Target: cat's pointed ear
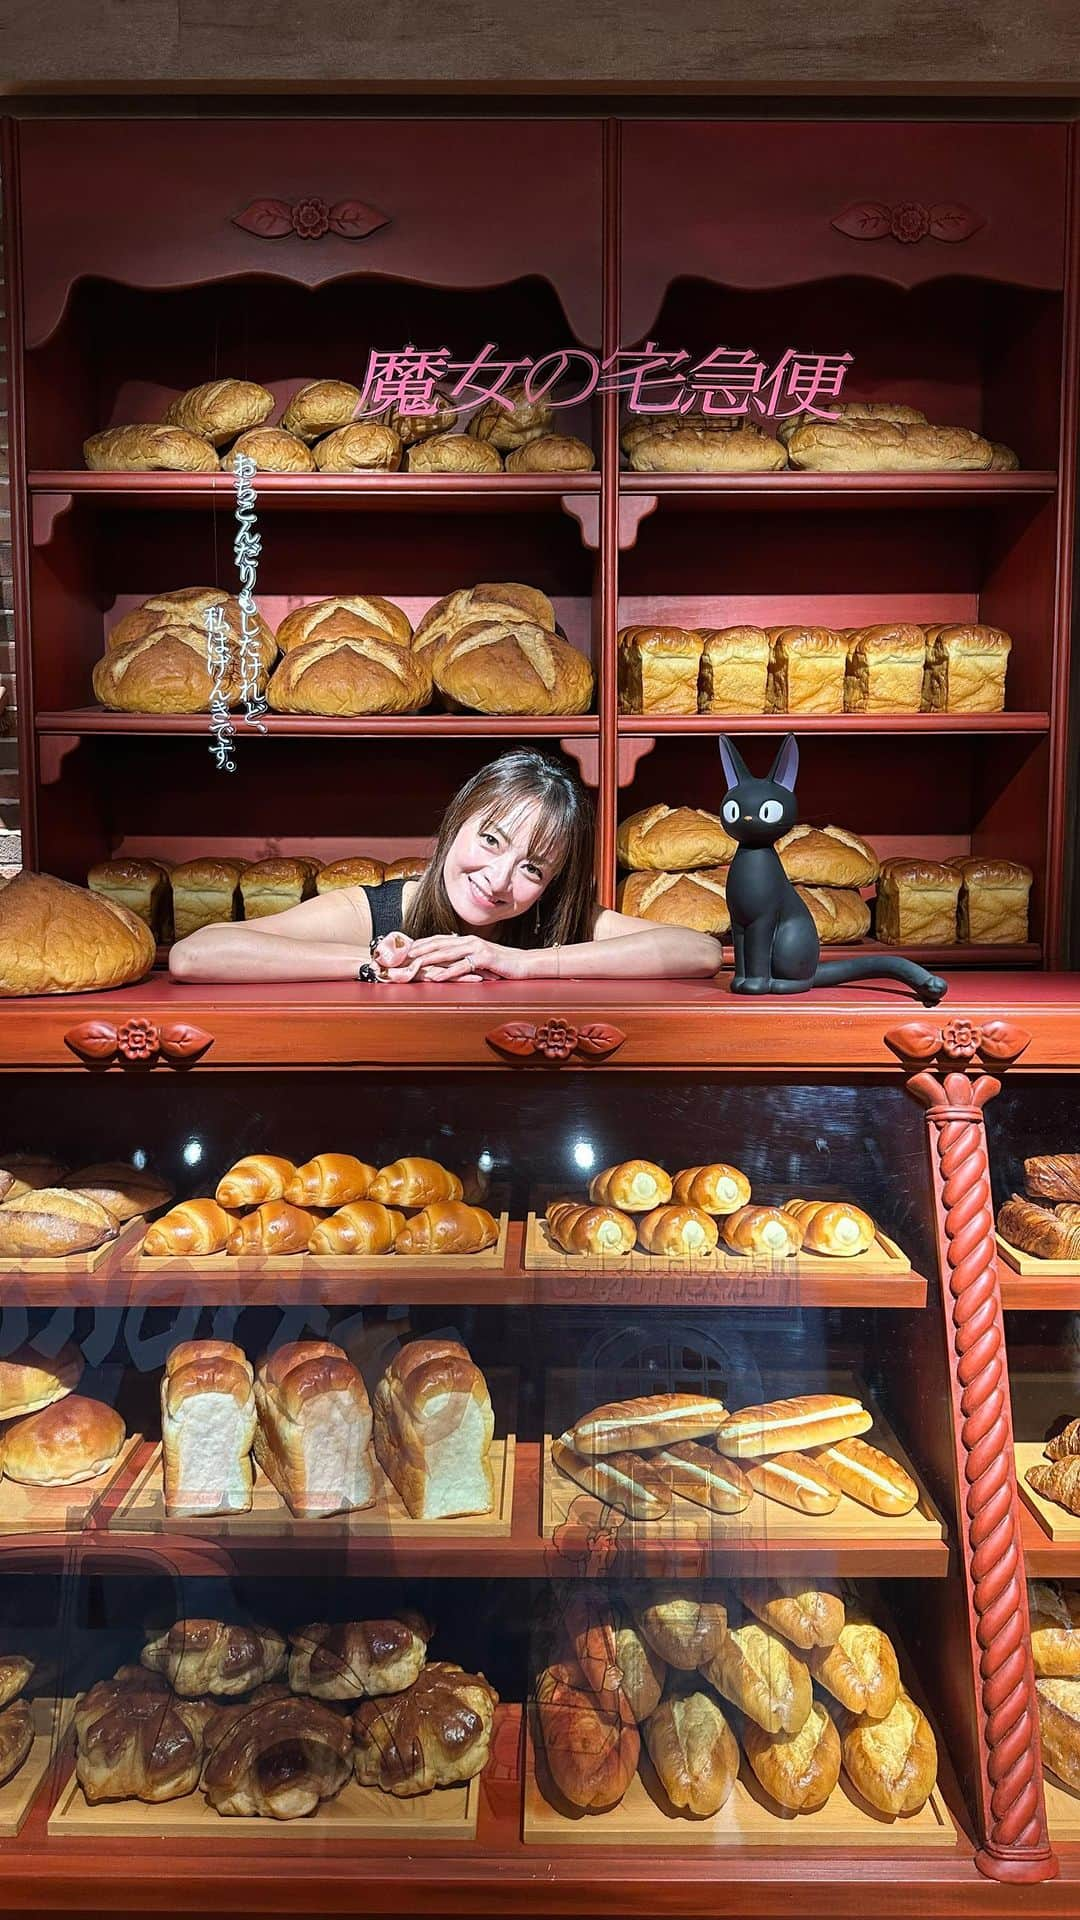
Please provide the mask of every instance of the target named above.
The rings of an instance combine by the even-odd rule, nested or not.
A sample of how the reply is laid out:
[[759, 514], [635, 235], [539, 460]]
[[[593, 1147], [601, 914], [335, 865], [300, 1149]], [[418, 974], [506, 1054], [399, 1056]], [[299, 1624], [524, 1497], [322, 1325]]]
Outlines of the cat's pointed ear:
[[797, 738], [794, 734], [788, 734], [782, 743], [769, 776], [770, 781], [793, 792], [795, 788], [799, 761], [799, 754]]
[[732, 741], [727, 736], [720, 734], [717, 739], [728, 792], [750, 777], [748, 770]]

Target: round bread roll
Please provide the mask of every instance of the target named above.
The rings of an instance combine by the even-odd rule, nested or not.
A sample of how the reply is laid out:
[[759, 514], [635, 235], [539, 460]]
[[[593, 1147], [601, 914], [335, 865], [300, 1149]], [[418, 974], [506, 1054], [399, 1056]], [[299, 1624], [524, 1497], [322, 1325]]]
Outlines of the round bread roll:
[[264, 472], [314, 473], [317, 469], [314, 457], [302, 440], [280, 427], [263, 426], [243, 432], [231, 447], [221, 455], [220, 464], [223, 470], [232, 471], [235, 458], [239, 453], [254, 462], [257, 470]]
[[749, 1179], [738, 1169], [725, 1163], [712, 1163], [708, 1165], [687, 1168], [677, 1173], [673, 1183], [673, 1200], [691, 1205], [713, 1215], [726, 1216], [749, 1202], [751, 1191]]
[[[106, 653], [93, 669], [92, 682], [96, 698], [109, 710], [151, 714], [204, 712], [209, 709], [216, 685], [209, 665], [206, 614], [217, 604], [228, 640], [220, 688], [227, 706], [235, 705], [243, 691], [244, 678], [240, 651], [242, 616], [238, 602], [218, 590], [191, 589], [148, 602], [125, 617], [109, 635]], [[256, 684], [261, 686], [277, 651], [273, 635], [259, 615], [253, 624], [257, 657]]]
[[590, 471], [595, 467], [595, 456], [591, 448], [576, 436], [543, 433], [508, 454], [506, 458], [506, 471], [514, 473], [544, 473]]
[[536, 625], [548, 632], [558, 631], [552, 602], [539, 590], [517, 582], [483, 583], [470, 588], [458, 589], [435, 601], [417, 625], [413, 638], [414, 651], [424, 652], [455, 636], [460, 630], [479, 621], [501, 620], [510, 623], [524, 622]]
[[274, 396], [268, 390], [254, 382], [232, 378], [223, 378], [203, 384], [176, 397], [167, 408], [164, 417], [166, 424], [203, 435], [219, 448], [240, 433], [262, 425], [274, 408]]
[[174, 1189], [149, 1168], [137, 1168], [127, 1163], [104, 1163], [81, 1168], [70, 1174], [63, 1183], [65, 1188], [81, 1193], [96, 1201], [120, 1223], [147, 1214], [170, 1203], [174, 1196]]
[[672, 1179], [662, 1167], [646, 1160], [638, 1159], [616, 1164], [594, 1175], [590, 1181], [589, 1198], [592, 1203], [612, 1207], [631, 1214], [646, 1213], [671, 1201]]
[[283, 430], [308, 444], [354, 421], [362, 396], [360, 390], [349, 382], [331, 379], [325, 379], [306, 384], [292, 395], [282, 415], [280, 425]]
[[730, 916], [726, 900], [726, 866], [685, 872], [635, 872], [627, 874], [620, 883], [617, 892], [617, 909], [626, 915], [691, 929], [721, 937], [730, 931]]
[[466, 426], [466, 434], [480, 441], [488, 442], [502, 452], [511, 452], [550, 430], [553, 415], [551, 407], [543, 400], [526, 400], [524, 383], [515, 383], [507, 386], [498, 398], [492, 398], [475, 412]]
[[501, 472], [503, 463], [498, 450], [489, 443], [474, 439], [466, 434], [445, 432], [408, 447], [407, 468], [409, 472], [430, 473], [486, 474]]
[[396, 644], [408, 650], [413, 642], [411, 624], [402, 609], [383, 595], [333, 596], [297, 607], [283, 619], [277, 630], [276, 645], [284, 654], [312, 639], [336, 640], [347, 638], [374, 628]]
[[316, 893], [328, 893], [346, 888], [363, 887], [377, 887], [383, 883], [385, 876], [384, 863], [370, 856], [352, 856], [333, 862], [322, 868], [316, 878]]
[[404, 448], [410, 448], [429, 439], [446, 435], [456, 426], [458, 418], [457, 410], [446, 396], [436, 391], [432, 397], [433, 406], [430, 412], [407, 412], [397, 405], [391, 407], [386, 416], [386, 423], [396, 432]]
[[779, 1805], [797, 1812], [807, 1812], [824, 1805], [837, 1785], [841, 1766], [841, 1743], [835, 1724], [825, 1707], [815, 1699], [801, 1728], [792, 1733], [769, 1734], [748, 1717], [743, 1726], [743, 1746], [751, 1766], [762, 1787]]
[[85, 1396], [71, 1394], [39, 1411], [15, 1421], [5, 1432], [2, 1443], [3, 1474], [18, 1483], [43, 1486], [70, 1485], [93, 1479], [105, 1472], [116, 1460], [126, 1441], [125, 1423], [115, 1408]]
[[357, 621], [349, 637], [338, 639], [318, 637], [289, 648], [269, 682], [266, 698], [272, 711], [333, 716], [416, 713], [429, 702], [432, 682], [425, 663], [387, 638], [384, 632]]
[[788, 460], [783, 444], [747, 422], [724, 432], [684, 424], [679, 429], [635, 438], [628, 457], [633, 470], [641, 472], [682, 473], [776, 471], [787, 466]]
[[209, 439], [178, 426], [147, 423], [115, 427], [91, 436], [82, 444], [86, 467], [93, 471], [182, 471], [198, 473], [215, 473], [219, 470], [217, 455]]
[[22, 871], [0, 893], [0, 997], [91, 991], [122, 986], [140, 979], [152, 969], [157, 951], [152, 933], [136, 915], [115, 902], [47, 875]]
[[634, 871], [675, 872], [727, 866], [735, 856], [736, 844], [727, 834], [719, 817], [705, 810], [657, 803], [630, 816], [620, 822], [617, 837], [617, 854], [621, 865]]
[[402, 456], [401, 442], [392, 429], [376, 421], [360, 421], [337, 429], [316, 443], [315, 458], [319, 470], [329, 472], [345, 472], [362, 470], [395, 471], [400, 468]]
[[83, 1369], [83, 1358], [79, 1349], [67, 1342], [52, 1360], [37, 1353], [29, 1346], [20, 1347], [0, 1361], [0, 1420], [14, 1419], [40, 1410], [71, 1393], [79, 1383]]

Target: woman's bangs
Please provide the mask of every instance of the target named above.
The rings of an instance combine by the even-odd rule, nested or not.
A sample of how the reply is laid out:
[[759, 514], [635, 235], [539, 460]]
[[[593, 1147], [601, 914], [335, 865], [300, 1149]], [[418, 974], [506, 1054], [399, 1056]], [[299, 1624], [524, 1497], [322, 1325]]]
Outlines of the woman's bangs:
[[[569, 824], [564, 796], [553, 787], [543, 795], [533, 825], [528, 848], [528, 857], [542, 866], [551, 868], [553, 876], [563, 865], [567, 851], [566, 837]], [[481, 822], [482, 831], [497, 828], [511, 839], [523, 813], [533, 805], [535, 795], [521, 794], [515, 797], [503, 796], [503, 804], [493, 805]]]

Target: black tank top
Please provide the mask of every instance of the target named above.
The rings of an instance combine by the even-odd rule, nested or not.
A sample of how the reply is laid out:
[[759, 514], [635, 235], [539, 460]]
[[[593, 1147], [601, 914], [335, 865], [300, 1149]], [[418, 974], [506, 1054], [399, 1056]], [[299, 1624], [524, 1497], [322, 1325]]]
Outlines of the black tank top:
[[377, 942], [390, 933], [401, 929], [403, 917], [403, 895], [405, 882], [401, 880], [391, 880], [374, 887], [367, 887], [363, 889], [367, 897], [372, 920], [372, 941]]

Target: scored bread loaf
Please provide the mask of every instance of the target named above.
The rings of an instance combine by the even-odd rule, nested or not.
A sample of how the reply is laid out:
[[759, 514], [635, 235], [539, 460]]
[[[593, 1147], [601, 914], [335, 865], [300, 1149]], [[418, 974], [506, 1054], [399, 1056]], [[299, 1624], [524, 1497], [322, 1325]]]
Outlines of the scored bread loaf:
[[792, 1215], [777, 1207], [755, 1204], [744, 1204], [731, 1211], [722, 1221], [722, 1234], [725, 1245], [731, 1252], [766, 1258], [791, 1258], [799, 1253], [803, 1240], [802, 1228]]
[[[110, 647], [93, 668], [92, 684], [95, 697], [107, 710], [143, 714], [180, 714], [208, 712], [219, 688], [209, 661], [206, 629], [193, 618], [162, 614], [153, 628], [141, 636]], [[226, 649], [219, 685], [224, 705], [235, 708], [243, 693], [244, 677], [239, 650], [234, 646]], [[261, 692], [274, 650], [272, 642], [260, 644], [255, 685]]]
[[510, 383], [498, 397], [493, 397], [473, 413], [465, 428], [466, 434], [480, 441], [487, 442], [503, 452], [512, 452], [551, 430], [553, 416], [552, 408], [544, 399], [527, 399], [524, 382]]
[[253, 462], [257, 472], [314, 473], [317, 469], [313, 454], [302, 440], [278, 426], [261, 426], [243, 432], [221, 456], [220, 465], [223, 470], [232, 472], [237, 455]]
[[668, 1665], [648, 1643], [630, 1616], [620, 1611], [616, 1616], [615, 1637], [615, 1663], [621, 1678], [620, 1684], [630, 1705], [634, 1719], [640, 1724], [656, 1709], [662, 1696]]
[[900, 1674], [896, 1653], [889, 1638], [862, 1611], [850, 1610], [835, 1643], [825, 1647], [812, 1647], [806, 1655], [813, 1678], [849, 1711], [880, 1720], [892, 1710], [900, 1691]]
[[551, 601], [540, 590], [519, 582], [479, 583], [473, 587], [457, 589], [435, 601], [423, 616], [415, 629], [413, 644], [416, 652], [428, 652], [454, 636], [461, 630], [479, 622], [533, 623], [550, 632], [556, 631], [556, 617]]
[[122, 905], [144, 922], [158, 940], [167, 938], [171, 931], [170, 901], [171, 893], [168, 870], [155, 860], [127, 858], [106, 860], [93, 866], [86, 875], [89, 891], [100, 894]]
[[628, 1699], [621, 1688], [610, 1688], [599, 1694], [588, 1690], [576, 1662], [557, 1662], [540, 1672], [536, 1685], [537, 1720], [547, 1768], [557, 1789], [571, 1804], [590, 1812], [600, 1812], [619, 1804], [635, 1775], [640, 1752], [640, 1738]]
[[272, 1200], [261, 1203], [252, 1211], [233, 1222], [226, 1245], [226, 1253], [233, 1257], [264, 1254], [268, 1256], [287, 1256], [300, 1254], [307, 1250], [316, 1224], [313, 1213], [282, 1200]]
[[502, 472], [503, 462], [499, 451], [488, 443], [477, 440], [464, 433], [443, 432], [408, 448], [407, 467], [410, 472], [483, 474]]
[[198, 386], [175, 397], [165, 411], [165, 423], [206, 437], [216, 446], [221, 446], [242, 432], [262, 425], [274, 408], [274, 396], [270, 391], [254, 382], [233, 378], [222, 378]]
[[546, 473], [591, 471], [595, 466], [595, 456], [592, 449], [576, 435], [544, 433], [532, 438], [523, 446], [510, 451], [506, 456], [505, 467], [508, 473]]
[[397, 1160], [379, 1169], [368, 1190], [367, 1198], [398, 1208], [421, 1208], [438, 1201], [460, 1201], [463, 1196], [463, 1186], [460, 1178], [437, 1162], [426, 1158], [414, 1156]]
[[844, 636], [828, 628], [790, 626], [766, 629], [771, 645], [765, 710], [769, 713], [807, 713], [834, 714], [843, 712], [847, 648]]
[[653, 1582], [630, 1590], [630, 1601], [637, 1626], [649, 1645], [671, 1666], [684, 1673], [704, 1668], [722, 1646], [728, 1629], [728, 1614], [724, 1590], [715, 1583], [683, 1582]]
[[725, 1416], [715, 1435], [718, 1450], [732, 1457], [758, 1459], [777, 1452], [829, 1444], [868, 1431], [873, 1418], [854, 1396], [829, 1393], [797, 1396], [746, 1407]]
[[621, 630], [618, 636], [618, 689], [620, 710], [630, 713], [694, 714], [698, 705], [698, 679], [703, 643], [701, 634], [673, 626], [631, 626]]
[[781, 1806], [795, 1812], [810, 1812], [824, 1805], [837, 1785], [841, 1768], [841, 1741], [832, 1717], [821, 1702], [814, 1700], [803, 1726], [793, 1733], [768, 1733], [748, 1717], [743, 1728], [743, 1745], [748, 1760], [761, 1786]]
[[739, 1772], [739, 1746], [716, 1700], [701, 1691], [672, 1694], [650, 1715], [645, 1727], [646, 1745], [656, 1773], [671, 1804], [701, 1818], [715, 1814], [729, 1799]]
[[291, 646], [267, 685], [267, 700], [273, 711], [344, 717], [361, 714], [416, 713], [430, 701], [432, 685], [424, 660], [391, 640], [382, 630], [355, 620], [352, 633], [337, 639], [325, 634]]
[[494, 1506], [494, 1480], [490, 1454], [494, 1428], [494, 1415], [485, 1379], [460, 1342], [420, 1338], [399, 1349], [376, 1388], [374, 1399], [374, 1447], [379, 1464], [398, 1492], [412, 1518], [425, 1520], [490, 1512]]
[[1067, 1676], [1037, 1678], [1035, 1687], [1039, 1721], [1043, 1764], [1075, 1791], [1080, 1789], [1080, 1680]]
[[255, 1206], [264, 1201], [284, 1198], [286, 1188], [295, 1177], [297, 1169], [292, 1161], [282, 1157], [266, 1154], [252, 1154], [244, 1157], [233, 1165], [218, 1182], [215, 1197], [223, 1207]]
[[115, 1409], [95, 1399], [71, 1393], [38, 1411], [16, 1420], [7, 1428], [0, 1443], [3, 1473], [10, 1479], [27, 1485], [58, 1486], [77, 1484], [98, 1477], [115, 1462], [127, 1439], [124, 1421]]
[[879, 874], [879, 861], [871, 844], [850, 831], [834, 826], [818, 828], [802, 823], [793, 827], [776, 842], [776, 851], [786, 874], [794, 882], [824, 888], [858, 888], [873, 882]]
[[1028, 1592], [1032, 1660], [1036, 1677], [1073, 1678], [1080, 1676], [1080, 1591], [1075, 1587], [1063, 1587], [1056, 1582], [1028, 1581]]
[[35, 1189], [0, 1204], [0, 1257], [8, 1259], [47, 1257], [54, 1258], [95, 1249], [116, 1238], [119, 1229], [115, 1217], [94, 1197], [62, 1189]]
[[431, 663], [434, 682], [442, 694], [457, 707], [483, 713], [558, 716], [586, 713], [593, 697], [594, 675], [590, 659], [558, 634], [526, 621], [497, 619], [478, 620], [465, 626], [435, 649]]
[[835, 1584], [825, 1580], [794, 1576], [765, 1581], [741, 1581], [738, 1592], [741, 1603], [759, 1621], [801, 1650], [832, 1646], [838, 1639], [846, 1617], [845, 1604]]
[[700, 664], [698, 708], [700, 712], [712, 714], [763, 714], [766, 709], [770, 647], [769, 637], [763, 628], [745, 624], [719, 629], [702, 628], [699, 632], [703, 645]]
[[290, 1633], [288, 1680], [293, 1692], [324, 1700], [354, 1700], [396, 1694], [414, 1684], [425, 1662], [427, 1644], [434, 1630], [419, 1612], [404, 1609], [394, 1618], [353, 1621], [336, 1625], [313, 1623]]
[[[901, 424], [925, 424], [927, 419], [925, 412], [909, 404], [885, 400], [849, 400], [835, 403], [829, 407], [827, 418], [845, 422], [864, 420], [883, 420]], [[797, 428], [820, 417], [812, 411], [801, 409], [779, 421], [777, 437], [786, 444]]]
[[716, 1222], [710, 1214], [696, 1205], [683, 1203], [666, 1203], [642, 1215], [638, 1222], [638, 1244], [645, 1253], [668, 1257], [697, 1256], [714, 1252], [718, 1243], [719, 1231]]
[[908, 621], [864, 626], [848, 636], [844, 688], [844, 711], [863, 713], [918, 713], [922, 705], [924, 674], [927, 650], [926, 633], [922, 626]]
[[294, 1204], [306, 1207], [338, 1208], [352, 1202], [364, 1200], [377, 1174], [377, 1168], [349, 1154], [331, 1153], [319, 1155], [295, 1168], [284, 1184], [281, 1197]]
[[842, 1492], [868, 1508], [882, 1514], [901, 1515], [914, 1509], [919, 1500], [919, 1487], [910, 1474], [888, 1455], [862, 1438], [853, 1436], [813, 1450], [812, 1457]]
[[644, 1213], [671, 1200], [672, 1184], [670, 1176], [656, 1163], [641, 1159], [616, 1163], [591, 1177], [589, 1189], [590, 1201], [596, 1204], [612, 1206], [629, 1213]]
[[821, 944], [840, 944], [859, 941], [868, 933], [871, 922], [870, 907], [855, 889], [827, 887], [799, 887], [795, 891], [810, 912]]
[[187, 1699], [206, 1695], [230, 1697], [275, 1680], [285, 1667], [287, 1655], [286, 1642], [275, 1629], [203, 1618], [181, 1618], [160, 1634], [152, 1631], [140, 1654], [140, 1663], [151, 1672], [163, 1674], [176, 1694]]
[[726, 867], [680, 873], [654, 872], [633, 872], [624, 876], [618, 887], [617, 907], [624, 914], [721, 936], [730, 930], [730, 915], [726, 900]]
[[167, 1204], [173, 1197], [173, 1188], [150, 1168], [138, 1168], [128, 1163], [99, 1163], [77, 1169], [65, 1177], [63, 1185], [97, 1202], [121, 1224], [140, 1215], [147, 1214]]
[[839, 1504], [840, 1492], [836, 1484], [812, 1458], [798, 1451], [783, 1451], [752, 1461], [746, 1468], [746, 1477], [753, 1490], [765, 1497], [803, 1513], [826, 1514], [834, 1511]]
[[16, 1152], [0, 1152], [0, 1176], [6, 1175], [8, 1183], [0, 1195], [0, 1199], [7, 1200], [15, 1199], [33, 1190], [62, 1187], [69, 1170], [66, 1165], [49, 1156]]
[[314, 450], [316, 463], [321, 471], [344, 472], [369, 470], [391, 472], [398, 470], [402, 459], [402, 443], [397, 433], [383, 423], [373, 420], [354, 422], [335, 429], [316, 442]]
[[230, 922], [241, 917], [239, 885], [243, 862], [205, 856], [174, 867], [171, 878], [174, 928], [177, 940], [184, 938], [205, 925]]
[[352, 423], [362, 398], [360, 390], [349, 382], [332, 379], [326, 379], [308, 383], [293, 393], [282, 415], [281, 428], [309, 444], [338, 428]]
[[727, 865], [735, 855], [736, 844], [727, 834], [718, 816], [701, 809], [656, 804], [630, 816], [619, 824], [617, 838], [617, 854], [621, 865], [635, 871], [683, 871]]
[[363, 1701], [352, 1716], [355, 1776], [360, 1785], [374, 1787], [399, 1797], [410, 1797], [472, 1778], [483, 1770], [488, 1760], [498, 1695], [481, 1674], [468, 1674], [452, 1663], [436, 1662], [423, 1667], [411, 1687], [376, 1701]]
[[902, 424], [880, 417], [803, 422], [787, 437], [787, 452], [792, 466], [804, 470], [844, 472], [963, 470], [988, 470], [994, 454], [990, 443], [972, 430], [962, 427], [918, 422]]
[[605, 1403], [577, 1421], [564, 1437], [576, 1451], [589, 1455], [608, 1454], [669, 1445], [685, 1439], [701, 1439], [715, 1433], [729, 1416], [722, 1402], [709, 1396], [672, 1392]]
[[[162, 628], [193, 627], [202, 635], [205, 649], [206, 617], [213, 610], [218, 610], [230, 643], [236, 646], [244, 635], [244, 616], [238, 598], [217, 587], [192, 587], [173, 590], [152, 596], [134, 607], [110, 628], [106, 638], [107, 651], [119, 651], [132, 643], [156, 635]], [[276, 644], [270, 627], [257, 609], [247, 617], [249, 624], [254, 624], [262, 666], [268, 667], [276, 656]]]
[[251, 1461], [257, 1421], [252, 1368], [242, 1350], [231, 1343], [196, 1340], [182, 1343], [169, 1353], [160, 1389], [165, 1513], [174, 1517], [245, 1511], [251, 1508], [253, 1479]]
[[364, 1508], [375, 1501], [377, 1489], [371, 1443], [372, 1413], [362, 1378], [342, 1349], [331, 1342], [313, 1341], [284, 1344], [260, 1363], [254, 1379], [258, 1422], [254, 1443], [255, 1460], [298, 1518]]
[[662, 1518], [671, 1508], [671, 1493], [654, 1462], [629, 1451], [598, 1456], [578, 1452], [564, 1437], [551, 1440], [551, 1457], [554, 1467], [603, 1503], [635, 1520], [649, 1521]]
[[206, 1255], [224, 1252], [234, 1223], [233, 1216], [214, 1199], [200, 1198], [179, 1203], [149, 1226], [141, 1246], [141, 1254], [146, 1257], [162, 1257]]
[[425, 402], [425, 411], [406, 410], [402, 404], [394, 404], [386, 412], [386, 422], [398, 435], [404, 447], [409, 448], [447, 434], [457, 425], [458, 412], [450, 399], [436, 388]]
[[131, 984], [150, 972], [157, 954], [153, 937], [143, 922], [118, 903], [47, 875], [23, 870], [0, 890], [0, 997], [96, 991]]
[[598, 1692], [621, 1683], [617, 1669], [615, 1636], [616, 1616], [606, 1590], [599, 1582], [584, 1580], [575, 1586], [568, 1587], [560, 1601], [560, 1630], [589, 1687]]
[[396, 1234], [395, 1252], [402, 1255], [475, 1254], [497, 1243], [499, 1236], [499, 1224], [486, 1209], [460, 1201], [433, 1201], [410, 1217]]
[[199, 473], [217, 473], [218, 459], [212, 444], [206, 437], [178, 426], [156, 423], [134, 423], [110, 428], [89, 437], [83, 444], [83, 456], [87, 468], [93, 471], [183, 471]]
[[340, 641], [357, 636], [371, 636], [373, 632], [407, 651], [411, 647], [412, 629], [407, 616], [396, 603], [383, 596], [354, 594], [346, 596], [333, 596], [299, 606], [280, 623], [276, 635], [277, 646], [285, 655], [311, 640]]
[[71, 1393], [78, 1386], [83, 1370], [83, 1358], [80, 1349], [71, 1343], [65, 1343], [53, 1359], [38, 1353], [29, 1345], [20, 1346], [0, 1360], [0, 1422], [38, 1411]]
[[252, 920], [281, 912], [313, 896], [319, 863], [311, 859], [274, 857], [245, 866], [240, 878], [240, 889], [245, 920]]
[[328, 1218], [317, 1223], [310, 1237], [309, 1250], [314, 1255], [338, 1254], [364, 1256], [380, 1255], [391, 1251], [405, 1224], [404, 1214], [373, 1201], [364, 1200], [344, 1204]]
[[684, 423], [635, 437], [628, 453], [629, 463], [634, 471], [662, 473], [776, 471], [788, 465], [784, 446], [748, 421], [722, 429], [702, 423], [688, 424]]
[[611, 1206], [587, 1205], [564, 1201], [552, 1203], [547, 1209], [546, 1220], [549, 1235], [556, 1245], [567, 1254], [617, 1255], [629, 1252], [636, 1242], [637, 1232], [635, 1220], [629, 1215]]
[[908, 857], [886, 859], [882, 864], [877, 888], [876, 933], [878, 939], [889, 944], [918, 945], [951, 945], [956, 943], [958, 906], [962, 877], [959, 871], [941, 862]]
[[717, 1651], [701, 1668], [708, 1682], [766, 1732], [795, 1734], [805, 1725], [813, 1704], [811, 1675], [807, 1666], [784, 1641], [755, 1619], [728, 1626], [728, 1630]]
[[[865, 1715], [845, 1718], [841, 1730], [842, 1765], [856, 1789], [879, 1811], [890, 1816], [914, 1813], [927, 1801], [937, 1778], [937, 1754], [935, 1738], [926, 1716], [901, 1686], [895, 1704], [883, 1718], [875, 1719]], [[1063, 1683], [1036, 1682], [1036, 1691], [1047, 1685]]]

